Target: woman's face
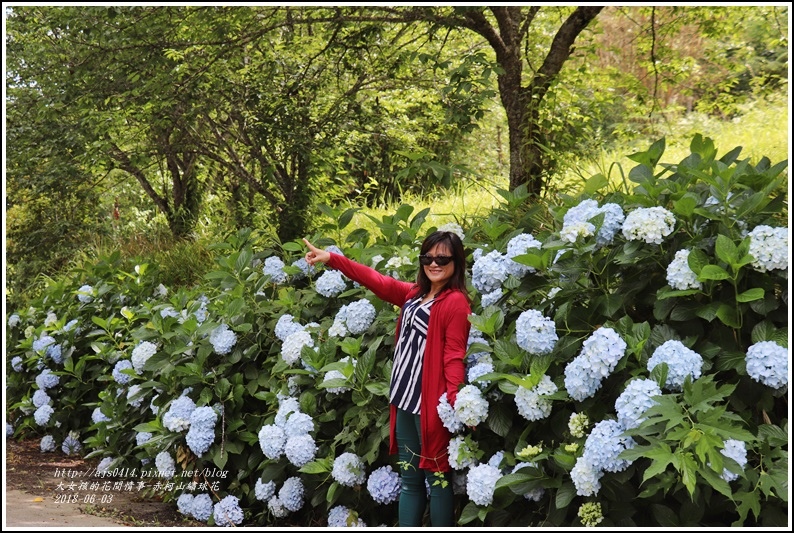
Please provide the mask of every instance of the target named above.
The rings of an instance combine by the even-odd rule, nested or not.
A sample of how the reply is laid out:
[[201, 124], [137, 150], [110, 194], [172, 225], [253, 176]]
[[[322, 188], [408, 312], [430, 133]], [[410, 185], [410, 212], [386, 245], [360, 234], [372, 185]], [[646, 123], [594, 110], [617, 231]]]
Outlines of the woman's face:
[[[454, 273], [455, 267], [454, 261], [450, 261], [446, 266], [439, 266], [435, 261], [427, 266], [423, 266], [424, 272], [430, 281], [432, 288], [438, 288], [447, 283]], [[452, 252], [442, 243], [434, 245], [425, 255], [436, 256], [452, 256]]]

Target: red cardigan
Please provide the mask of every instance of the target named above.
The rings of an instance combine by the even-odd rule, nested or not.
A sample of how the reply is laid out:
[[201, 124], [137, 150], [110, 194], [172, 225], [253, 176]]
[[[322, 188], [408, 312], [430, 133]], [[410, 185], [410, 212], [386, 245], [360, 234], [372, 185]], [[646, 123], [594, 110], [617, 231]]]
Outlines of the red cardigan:
[[[448, 459], [448, 446], [452, 435], [444, 426], [438, 414], [437, 407], [441, 396], [445, 391], [450, 405], [454, 405], [459, 388], [465, 381], [465, 359], [470, 328], [468, 317], [472, 312], [467, 296], [459, 290], [446, 290], [436, 296], [430, 313], [422, 371], [420, 415], [421, 443], [422, 450], [419, 467], [426, 470], [446, 472], [451, 469]], [[379, 298], [402, 308], [404, 303], [419, 294], [418, 284], [401, 281], [382, 274], [374, 269], [332, 252], [327, 265], [369, 289]], [[396, 407], [390, 404], [390, 455], [398, 452], [395, 432], [396, 422]], [[402, 311], [396, 325], [395, 337], [399, 335]]]

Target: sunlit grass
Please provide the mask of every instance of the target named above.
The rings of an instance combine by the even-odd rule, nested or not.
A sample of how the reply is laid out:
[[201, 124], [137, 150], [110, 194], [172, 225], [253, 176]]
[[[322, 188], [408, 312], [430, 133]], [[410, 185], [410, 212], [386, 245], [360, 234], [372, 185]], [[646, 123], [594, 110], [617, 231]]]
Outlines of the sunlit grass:
[[603, 151], [590, 159], [576, 162], [560, 177], [558, 183], [568, 187], [581, 188], [587, 178], [598, 173], [607, 177], [614, 188], [628, 192], [625, 188], [633, 185], [627, 181], [628, 172], [637, 164], [628, 158], [633, 153], [646, 150], [658, 139], [664, 138], [666, 147], [661, 161], [665, 163], [677, 163], [690, 154], [689, 146], [696, 133], [713, 140], [719, 157], [741, 146], [740, 159], [747, 159], [754, 165], [767, 156], [773, 164], [787, 160], [789, 155], [789, 112], [787, 103], [782, 97], [771, 101], [757, 100], [747, 105], [743, 114], [729, 121], [722, 120], [699, 113], [690, 113], [679, 120], [658, 125], [658, 134], [652, 137], [634, 139], [615, 148]]
[[[714, 141], [719, 157], [739, 146], [743, 147], [740, 157], [756, 165], [764, 155], [774, 164], [788, 159], [789, 144], [787, 103], [782, 99], [770, 102], [757, 101], [747, 107], [744, 114], [731, 121], [721, 120], [693, 112], [679, 120], [660, 126], [657, 135], [624, 143], [615, 148], [604, 150], [592, 158], [573, 163], [553, 181], [556, 188], [570, 195], [578, 195], [588, 177], [601, 173], [609, 179], [612, 189], [630, 193], [634, 184], [628, 180], [628, 172], [637, 164], [628, 157], [634, 153], [646, 150], [657, 140], [664, 137], [666, 146], [662, 163], [677, 163], [690, 154], [689, 144], [697, 133]], [[402, 203], [414, 206], [413, 216], [425, 208], [430, 208], [425, 227], [453, 221], [460, 223], [465, 229], [476, 217], [484, 217], [502, 201], [496, 189], [508, 187], [506, 183], [493, 182], [489, 185], [464, 183], [453, 189], [438, 192], [428, 197], [406, 195]], [[396, 203], [364, 208], [354, 217], [349, 229], [362, 228], [374, 231], [377, 226], [366, 214], [380, 219], [393, 215], [400, 205]]]

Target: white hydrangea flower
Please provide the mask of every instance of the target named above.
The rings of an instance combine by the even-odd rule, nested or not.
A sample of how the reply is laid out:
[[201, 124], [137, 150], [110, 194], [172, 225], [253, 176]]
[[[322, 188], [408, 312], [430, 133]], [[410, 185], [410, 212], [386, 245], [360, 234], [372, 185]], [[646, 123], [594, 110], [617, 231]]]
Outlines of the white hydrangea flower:
[[553, 350], [558, 338], [555, 325], [553, 320], [544, 316], [538, 310], [530, 309], [521, 313], [516, 322], [516, 341], [519, 346], [531, 354], [536, 354], [540, 355], [549, 353]]
[[677, 251], [673, 260], [667, 267], [667, 279], [668, 283], [672, 288], [677, 290], [698, 289], [702, 288], [702, 283], [697, 280], [697, 275], [691, 269], [688, 264], [688, 258], [690, 254], [690, 250], [684, 249]]
[[281, 357], [289, 366], [293, 366], [299, 360], [303, 346], [314, 347], [314, 342], [310, 334], [304, 330], [300, 330], [292, 333], [286, 338], [282, 346], [281, 353]]
[[546, 397], [557, 392], [558, 388], [548, 375], [544, 375], [536, 386], [527, 389], [523, 386], [519, 386], [515, 394], [514, 400], [518, 409], [520, 415], [530, 421], [534, 421], [546, 418], [551, 414], [552, 406], [552, 400]]
[[456, 234], [463, 242], [465, 235], [461, 226], [455, 222], [449, 222], [437, 227], [437, 231], [450, 232]]
[[765, 225], [758, 225], [749, 233], [750, 239], [750, 244], [749, 253], [755, 258], [752, 265], [756, 270], [762, 272], [777, 269], [784, 270], [788, 269], [788, 227], [772, 227]]
[[638, 208], [628, 214], [623, 222], [622, 231], [625, 238], [629, 240], [641, 240], [651, 244], [661, 244], [664, 238], [672, 233], [675, 227], [676, 220], [673, 214], [665, 208], [658, 206], [647, 208]]
[[475, 427], [486, 419], [488, 414], [488, 403], [482, 395], [482, 391], [476, 385], [465, 385], [458, 393], [455, 402], [454, 409], [457, 419], [466, 426]]

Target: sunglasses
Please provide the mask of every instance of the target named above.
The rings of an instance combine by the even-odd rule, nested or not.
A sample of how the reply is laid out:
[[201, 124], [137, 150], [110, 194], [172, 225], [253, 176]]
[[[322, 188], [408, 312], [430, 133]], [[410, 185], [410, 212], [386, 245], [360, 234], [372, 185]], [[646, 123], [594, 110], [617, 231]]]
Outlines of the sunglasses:
[[439, 255], [441, 256], [423, 255], [419, 255], [419, 261], [421, 265], [426, 266], [431, 265], [434, 261], [439, 266], [445, 266], [451, 262], [453, 258], [452, 256], [447, 256]]

